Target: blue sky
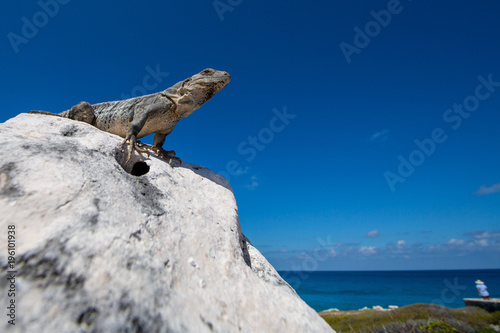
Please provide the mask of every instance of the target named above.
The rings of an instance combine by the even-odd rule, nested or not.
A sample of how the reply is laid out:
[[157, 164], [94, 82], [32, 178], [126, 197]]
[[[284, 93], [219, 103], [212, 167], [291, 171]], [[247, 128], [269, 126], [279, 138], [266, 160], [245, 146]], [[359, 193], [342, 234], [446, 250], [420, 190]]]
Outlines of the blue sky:
[[500, 268], [500, 26], [498, 1], [432, 1], [428, 0], [352, 1], [288, 1], [236, 0], [146, 1], [44, 0], [37, 2], [4, 2], [1, 6], [1, 67], [2, 104], [0, 122], [32, 109], [60, 112], [83, 100], [95, 103], [160, 91], [208, 67], [228, 71], [232, 76], [232, 83], [199, 110], [181, 122], [167, 139], [164, 148], [174, 149], [182, 160], [223, 173], [230, 179], [237, 200], [243, 232], [277, 269], [331, 270]]

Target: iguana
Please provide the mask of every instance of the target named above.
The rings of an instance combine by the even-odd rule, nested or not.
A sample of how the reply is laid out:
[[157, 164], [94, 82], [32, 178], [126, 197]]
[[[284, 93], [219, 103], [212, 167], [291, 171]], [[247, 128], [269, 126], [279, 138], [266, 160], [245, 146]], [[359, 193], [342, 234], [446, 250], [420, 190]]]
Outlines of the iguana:
[[145, 153], [149, 155], [149, 151], [137, 142], [139, 138], [155, 133], [152, 150], [157, 154], [165, 158], [180, 160], [175, 157], [175, 151], [165, 151], [162, 147], [168, 134], [169, 135], [182, 117], [187, 117], [199, 108], [227, 85], [231, 78], [227, 72], [210, 69], [206, 69], [185, 80], [179, 82], [166, 90], [152, 94], [123, 100], [100, 103], [92, 105], [86, 102], [81, 102], [70, 109], [58, 114], [54, 114], [42, 111], [32, 111], [28, 113], [48, 114], [86, 122], [104, 131], [124, 137], [123, 144], [129, 141], [131, 146], [128, 155], [129, 160], [134, 149], [139, 153]]

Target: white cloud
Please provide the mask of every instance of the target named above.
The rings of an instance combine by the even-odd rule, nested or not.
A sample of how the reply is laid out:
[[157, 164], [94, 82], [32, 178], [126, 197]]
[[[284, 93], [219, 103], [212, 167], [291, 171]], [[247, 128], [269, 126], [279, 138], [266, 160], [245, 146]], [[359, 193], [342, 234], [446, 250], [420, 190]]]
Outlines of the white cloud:
[[486, 231], [480, 230], [482, 231], [471, 231], [466, 233], [466, 235], [474, 237], [476, 239], [493, 239], [500, 238], [500, 231], [496, 230], [491, 231]]
[[458, 246], [466, 244], [466, 241], [462, 239], [455, 239], [453, 238], [446, 242], [447, 245]]
[[372, 238], [380, 237], [379, 236], [379, 231], [375, 229], [376, 230], [373, 230], [369, 232], [365, 235], [365, 237]]
[[370, 141], [385, 141], [387, 140], [389, 135], [389, 131], [385, 128], [381, 130], [377, 132], [376, 132], [370, 137]]
[[250, 183], [252, 184], [245, 185], [246, 188], [252, 190], [256, 189], [259, 185], [259, 183], [257, 181], [257, 176], [253, 176], [250, 178], [252, 182]]
[[482, 185], [474, 194], [479, 196], [492, 194], [500, 192], [500, 182], [489, 187], [485, 186], [487, 185]]
[[239, 167], [241, 168], [238, 168], [235, 172], [237, 173], [234, 175], [238, 176], [244, 174], [245, 174], [249, 171], [249, 167], [248, 166], [244, 168]]
[[[496, 251], [500, 250], [500, 242], [497, 240], [486, 237], [487, 238], [481, 238], [475, 237], [475, 239], [471, 240], [453, 238], [444, 243], [440, 244], [434, 244], [427, 247], [426, 252], [431, 253], [453, 253], [456, 255], [464, 255], [468, 253], [490, 251]], [[470, 232], [465, 235], [475, 235], [480, 236], [486, 234], [482, 232]], [[486, 233], [490, 238], [492, 233]]]
[[377, 248], [374, 246], [363, 246], [357, 251], [361, 254], [366, 256], [373, 255], [377, 253]]
[[386, 248], [386, 252], [390, 254], [399, 254], [406, 253], [408, 252], [407, 245], [407, 241], [405, 240], [398, 240], [396, 243], [392, 242], [387, 243]]
[[[341, 262], [344, 260], [373, 260], [383, 258], [390, 260], [396, 259], [399, 260], [426, 260], [429, 258], [442, 258], [446, 257], [453, 258], [470, 256], [487, 255], [494, 257], [500, 255], [500, 230], [487, 231], [480, 230], [465, 233], [462, 238], [452, 238], [438, 243], [424, 242], [426, 243], [413, 242], [403, 239], [396, 240], [392, 242], [387, 242], [385, 246], [371, 246], [358, 243], [334, 243], [329, 241], [327, 246], [293, 250], [279, 249], [272, 251], [266, 253], [270, 256], [281, 259], [287, 258], [291, 260], [297, 260], [301, 263], [312, 258], [319, 262]], [[373, 234], [378, 230], [372, 230]]]
[[351, 247], [360, 245], [360, 243], [344, 243], [339, 242], [332, 244], [337, 247]]
[[476, 244], [481, 247], [485, 247], [489, 246], [489, 243], [487, 239], [482, 239], [480, 240], [476, 240], [475, 243]]

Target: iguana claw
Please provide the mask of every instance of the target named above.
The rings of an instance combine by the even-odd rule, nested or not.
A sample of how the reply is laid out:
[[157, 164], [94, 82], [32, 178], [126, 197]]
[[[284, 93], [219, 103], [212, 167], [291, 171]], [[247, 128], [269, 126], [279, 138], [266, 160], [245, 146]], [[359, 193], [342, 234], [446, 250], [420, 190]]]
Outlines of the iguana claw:
[[132, 136], [128, 137], [128, 136], [122, 141], [121, 145], [123, 146], [128, 140], [130, 143], [130, 145], [127, 157], [126, 163], [129, 161], [132, 155], [132, 151], [135, 151], [140, 154], [147, 154], [148, 158], [150, 156], [150, 152], [146, 149], [142, 148], [142, 145], [139, 141], [138, 143], [135, 136]]
[[168, 160], [169, 163], [173, 162], [171, 161], [173, 160], [177, 161], [180, 164], [182, 164], [182, 160], [179, 158], [175, 156], [175, 150], [167, 151], [162, 148], [156, 147], [151, 147], [152, 151], [158, 156], [165, 160]]
[[130, 160], [133, 150], [137, 151], [140, 154], [146, 154], [149, 158], [151, 153], [155, 154], [159, 157], [171, 163], [173, 159], [182, 165], [182, 160], [175, 156], [175, 151], [171, 150], [172, 151], [167, 151], [162, 148], [155, 147], [147, 144], [142, 143], [136, 140], [135, 136], [131, 136], [130, 138], [127, 138], [122, 141], [122, 145], [129, 141], [130, 141], [130, 147], [127, 158], [127, 162]]

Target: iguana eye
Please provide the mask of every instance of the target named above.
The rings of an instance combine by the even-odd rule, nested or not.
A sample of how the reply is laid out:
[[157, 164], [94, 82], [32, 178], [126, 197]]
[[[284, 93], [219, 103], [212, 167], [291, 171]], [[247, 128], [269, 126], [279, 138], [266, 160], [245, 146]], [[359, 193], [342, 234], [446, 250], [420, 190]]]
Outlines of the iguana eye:
[[211, 75], [215, 72], [214, 71], [210, 69], [206, 69], [201, 72], [201, 73], [205, 75]]

